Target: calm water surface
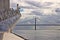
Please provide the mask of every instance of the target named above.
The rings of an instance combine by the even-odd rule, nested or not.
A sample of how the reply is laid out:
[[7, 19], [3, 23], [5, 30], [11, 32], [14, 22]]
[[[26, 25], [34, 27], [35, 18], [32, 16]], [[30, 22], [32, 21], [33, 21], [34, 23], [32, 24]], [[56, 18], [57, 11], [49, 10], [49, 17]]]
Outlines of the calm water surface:
[[[37, 27], [37, 30], [34, 30], [34, 27], [32, 27], [33, 30], [30, 30], [30, 29], [28, 30], [27, 28], [24, 27], [22, 27], [22, 29], [20, 27], [17, 27], [17, 28], [20, 28], [21, 30], [14, 29], [13, 32], [27, 39], [29, 39], [29, 40], [60, 40], [60, 30], [58, 30], [59, 29], [59, 27], [46, 27], [46, 28], [45, 27]], [[23, 28], [25, 29], [24, 31]], [[30, 28], [30, 27], [29, 27]], [[26, 30], [27, 29], [27, 30]], [[39, 29], [39, 30], [38, 29]], [[41, 29], [41, 30], [40, 30]]]

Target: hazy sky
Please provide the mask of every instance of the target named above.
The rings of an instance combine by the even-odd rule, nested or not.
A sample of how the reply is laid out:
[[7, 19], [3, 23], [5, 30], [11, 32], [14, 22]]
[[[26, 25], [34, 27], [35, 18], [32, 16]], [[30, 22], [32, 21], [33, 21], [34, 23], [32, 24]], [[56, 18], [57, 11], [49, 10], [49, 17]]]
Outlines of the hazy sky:
[[[25, 8], [23, 8], [23, 12], [21, 14], [23, 14], [21, 18], [23, 20], [25, 21], [25, 19], [27, 19], [28, 18], [28, 20], [30, 20], [30, 18], [32, 18], [32, 16], [36, 16], [36, 17], [39, 17], [41, 19], [41, 22], [43, 22], [43, 23], [46, 22], [46, 19], [48, 22], [50, 22], [50, 23], [53, 22], [53, 23], [56, 23], [57, 21], [60, 20], [60, 17], [52, 17], [52, 15], [58, 15], [58, 13], [55, 12], [56, 6], [57, 8], [60, 8], [60, 0], [11, 0], [11, 7], [16, 7], [17, 2], [20, 6], [26, 7], [26, 9]], [[51, 6], [49, 6], [50, 7], [49, 9], [47, 8], [44, 9], [45, 6], [47, 5], [48, 6], [50, 1], [52, 4]], [[32, 7], [37, 9], [27, 9], [31, 7], [32, 8]], [[46, 15], [46, 17], [44, 17], [44, 16], [40, 17], [41, 15]], [[44, 7], [41, 9], [40, 6]], [[45, 4], [45, 2], [48, 2]], [[51, 20], [49, 19], [51, 17]], [[49, 17], [49, 15], [51, 16]], [[51, 20], [53, 20], [52, 22]], [[28, 2], [28, 1], [30, 1]], [[54, 18], [56, 18], [54, 19]], [[26, 1], [27, 1], [27, 2]], [[33, 2], [32, 2], [33, 1]], [[60, 15], [60, 14], [59, 14]], [[48, 16], [47, 15], [48, 15]], [[49, 20], [50, 20], [50, 21]], [[55, 20], [55, 21], [54, 21]], [[23, 22], [23, 21], [22, 21]], [[60, 22], [60, 21], [59, 22]]]
[[14, 5], [18, 3], [19, 5], [23, 4], [21, 5], [26, 5], [26, 4], [21, 2], [26, 1], [31, 1], [42, 2], [51, 2], [60, 3], [60, 0], [10, 0], [10, 4], [11, 2], [10, 6], [11, 5], [15, 4]]
[[[54, 5], [50, 6], [54, 8], [56, 5], [55, 3], [60, 3], [60, 0], [10, 0], [11, 3], [11, 7], [16, 8], [16, 4], [19, 4], [21, 6], [22, 5], [22, 6], [29, 6], [31, 8], [33, 7], [34, 8], [34, 7], [37, 8], [36, 10], [35, 9], [25, 9], [23, 8], [24, 12], [21, 13], [28, 14], [31, 13], [32, 11], [38, 11], [37, 9], [39, 9], [40, 12], [40, 8], [39, 7], [40, 7], [40, 3], [39, 2], [51, 2], [54, 3]], [[43, 10], [44, 11], [44, 14], [47, 14], [48, 15], [48, 14], [53, 14], [51, 12], [52, 9], [45, 9]], [[30, 4], [25, 2], [25, 1], [31, 1], [31, 3]], [[35, 6], [34, 3], [32, 3], [32, 1], [35, 1]], [[45, 3], [43, 3], [43, 7], [45, 5]], [[36, 7], [36, 6], [39, 6], [39, 7]], [[29, 5], [32, 4], [32, 5]], [[58, 5], [60, 7], [59, 5]], [[47, 11], [46, 11], [47, 10]]]
[[11, 0], [11, 2], [15, 2], [18, 3], [20, 1], [34, 1], [45, 2], [45, 1], [48, 2], [60, 2], [60, 0]]

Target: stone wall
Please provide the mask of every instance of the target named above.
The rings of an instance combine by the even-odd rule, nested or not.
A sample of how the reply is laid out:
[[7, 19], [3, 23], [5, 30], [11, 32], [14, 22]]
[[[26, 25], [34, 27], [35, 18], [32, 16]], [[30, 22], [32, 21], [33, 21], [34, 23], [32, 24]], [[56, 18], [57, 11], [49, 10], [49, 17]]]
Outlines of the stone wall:
[[8, 9], [10, 6], [10, 0], [0, 0], [0, 9]]
[[0, 40], [3, 40], [3, 37], [4, 33], [0, 33]]

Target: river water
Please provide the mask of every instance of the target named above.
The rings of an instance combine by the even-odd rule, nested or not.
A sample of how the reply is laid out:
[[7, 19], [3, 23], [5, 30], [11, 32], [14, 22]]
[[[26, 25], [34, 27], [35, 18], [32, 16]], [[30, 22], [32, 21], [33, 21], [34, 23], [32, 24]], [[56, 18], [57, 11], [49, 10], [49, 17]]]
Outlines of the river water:
[[[29, 40], [60, 40], [60, 29], [58, 30], [57, 28], [59, 28], [59, 27], [56, 27], [56, 29], [53, 29], [53, 27], [51, 27], [51, 29], [48, 29], [48, 28], [47, 29], [42, 29], [40, 30], [38, 29], [38, 30], [13, 30], [13, 32]], [[54, 28], [55, 28], [55, 27]]]

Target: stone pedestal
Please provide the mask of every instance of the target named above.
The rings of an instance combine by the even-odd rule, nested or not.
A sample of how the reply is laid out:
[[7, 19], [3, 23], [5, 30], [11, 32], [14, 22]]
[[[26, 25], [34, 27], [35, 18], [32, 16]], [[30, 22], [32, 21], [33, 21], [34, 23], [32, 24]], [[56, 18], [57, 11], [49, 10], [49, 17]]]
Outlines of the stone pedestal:
[[4, 33], [0, 33], [0, 40], [3, 40]]
[[7, 32], [5, 34], [4, 32], [3, 40], [25, 40], [11, 33]]
[[10, 0], [0, 0], [0, 9], [9, 9], [10, 5]]
[[7, 32], [3, 33], [0, 33], [0, 40], [25, 40], [11, 33]]

